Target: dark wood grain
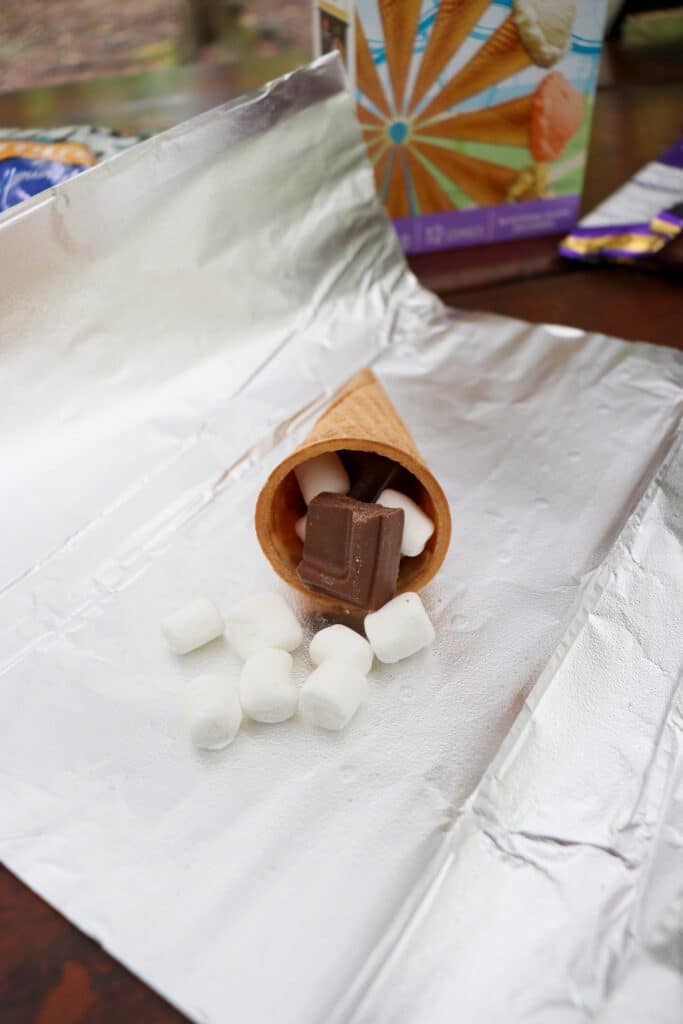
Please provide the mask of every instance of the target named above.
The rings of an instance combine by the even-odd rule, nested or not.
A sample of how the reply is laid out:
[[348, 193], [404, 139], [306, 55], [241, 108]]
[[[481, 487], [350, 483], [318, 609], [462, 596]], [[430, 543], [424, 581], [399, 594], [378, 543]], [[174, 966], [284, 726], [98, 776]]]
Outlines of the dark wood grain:
[[464, 309], [484, 310], [533, 322], [563, 324], [591, 331], [600, 332], [633, 341], [644, 341], [683, 349], [683, 280], [672, 275], [662, 276], [625, 267], [599, 267], [569, 268], [550, 276], [450, 293], [443, 296], [447, 304]]
[[[411, 265], [422, 281], [455, 307], [492, 311], [537, 322], [557, 322], [637, 340], [683, 347], [680, 326], [682, 310], [680, 279], [621, 267], [590, 268], [568, 264], [556, 257], [556, 238], [542, 238], [411, 258]], [[111, 1024], [129, 1020], [146, 1024], [175, 1024], [186, 1019], [4, 869], [0, 868], [0, 1021], [4, 1024]], [[245, 77], [232, 68], [180, 69], [165, 76], [127, 78], [0, 97], [0, 124], [102, 123], [134, 131], [157, 130], [216, 104], [272, 75], [257, 67]], [[682, 62], [678, 58], [609, 52], [597, 101], [584, 204], [589, 209], [676, 138], [681, 129]]]
[[186, 1019], [103, 950], [100, 946], [74, 927], [5, 869], [0, 866], [0, 1021], [5, 1024], [119, 1024], [123, 1021], [148, 1024], [182, 1024]]

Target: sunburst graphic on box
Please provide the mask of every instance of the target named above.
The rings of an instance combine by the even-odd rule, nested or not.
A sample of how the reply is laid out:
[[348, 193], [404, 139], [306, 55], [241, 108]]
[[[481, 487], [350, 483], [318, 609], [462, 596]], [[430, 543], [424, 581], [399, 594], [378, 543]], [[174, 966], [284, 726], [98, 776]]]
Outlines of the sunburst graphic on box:
[[[551, 195], [548, 162], [556, 160], [583, 122], [584, 96], [557, 70], [548, 72], [532, 93], [489, 106], [458, 112], [457, 107], [532, 65], [549, 68], [563, 56], [569, 46], [575, 13], [575, 0], [513, 0], [510, 12], [477, 49], [454, 73], [441, 78], [494, 0], [441, 0], [437, 9], [412, 81], [411, 74], [416, 39], [421, 32], [421, 0], [377, 0], [387, 66], [388, 89], [381, 80], [359, 15], [355, 23], [357, 83], [360, 94], [357, 111], [381, 198], [393, 218], [451, 210], [461, 205], [490, 205]], [[461, 141], [518, 147], [529, 151], [529, 162], [522, 168], [470, 155], [453, 146]], [[470, 201], [459, 205], [453, 195], [458, 193]]]

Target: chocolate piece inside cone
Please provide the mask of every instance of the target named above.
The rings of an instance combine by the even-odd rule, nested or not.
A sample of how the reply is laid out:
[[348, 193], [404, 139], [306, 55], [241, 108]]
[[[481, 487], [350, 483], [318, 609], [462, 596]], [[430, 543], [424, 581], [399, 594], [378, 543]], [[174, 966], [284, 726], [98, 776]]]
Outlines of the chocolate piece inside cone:
[[411, 475], [395, 461], [371, 452], [353, 451], [343, 451], [340, 455], [352, 482], [349, 496], [361, 501], [374, 502], [384, 489], [391, 488], [407, 493], [411, 488]]
[[298, 577], [306, 586], [367, 610], [374, 610], [384, 605], [396, 593], [404, 519], [403, 510], [387, 508], [338, 494], [324, 493], [314, 498], [308, 509], [304, 556], [297, 569]]

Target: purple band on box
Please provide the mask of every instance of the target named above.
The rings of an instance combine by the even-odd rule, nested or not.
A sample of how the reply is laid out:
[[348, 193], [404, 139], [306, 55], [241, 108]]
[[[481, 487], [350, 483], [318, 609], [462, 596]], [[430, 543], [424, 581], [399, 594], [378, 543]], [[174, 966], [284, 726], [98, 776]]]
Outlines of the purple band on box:
[[575, 224], [579, 206], [579, 196], [572, 196], [537, 200], [464, 210], [456, 209], [442, 213], [395, 219], [394, 225], [405, 252], [421, 252], [461, 247], [564, 232]]

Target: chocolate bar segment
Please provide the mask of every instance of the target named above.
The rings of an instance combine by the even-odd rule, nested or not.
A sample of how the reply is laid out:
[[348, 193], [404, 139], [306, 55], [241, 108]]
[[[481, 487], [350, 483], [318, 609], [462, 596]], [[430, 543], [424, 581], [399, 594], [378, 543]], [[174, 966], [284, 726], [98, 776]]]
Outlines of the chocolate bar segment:
[[390, 488], [404, 492], [410, 488], [411, 476], [400, 464], [386, 457], [371, 452], [353, 451], [342, 451], [340, 455], [352, 482], [349, 496], [361, 501], [374, 502], [383, 490]]
[[298, 576], [306, 586], [367, 610], [374, 610], [384, 605], [396, 593], [404, 519], [404, 510], [383, 507], [336, 494], [324, 493], [314, 498], [308, 509], [304, 556], [297, 569]]

